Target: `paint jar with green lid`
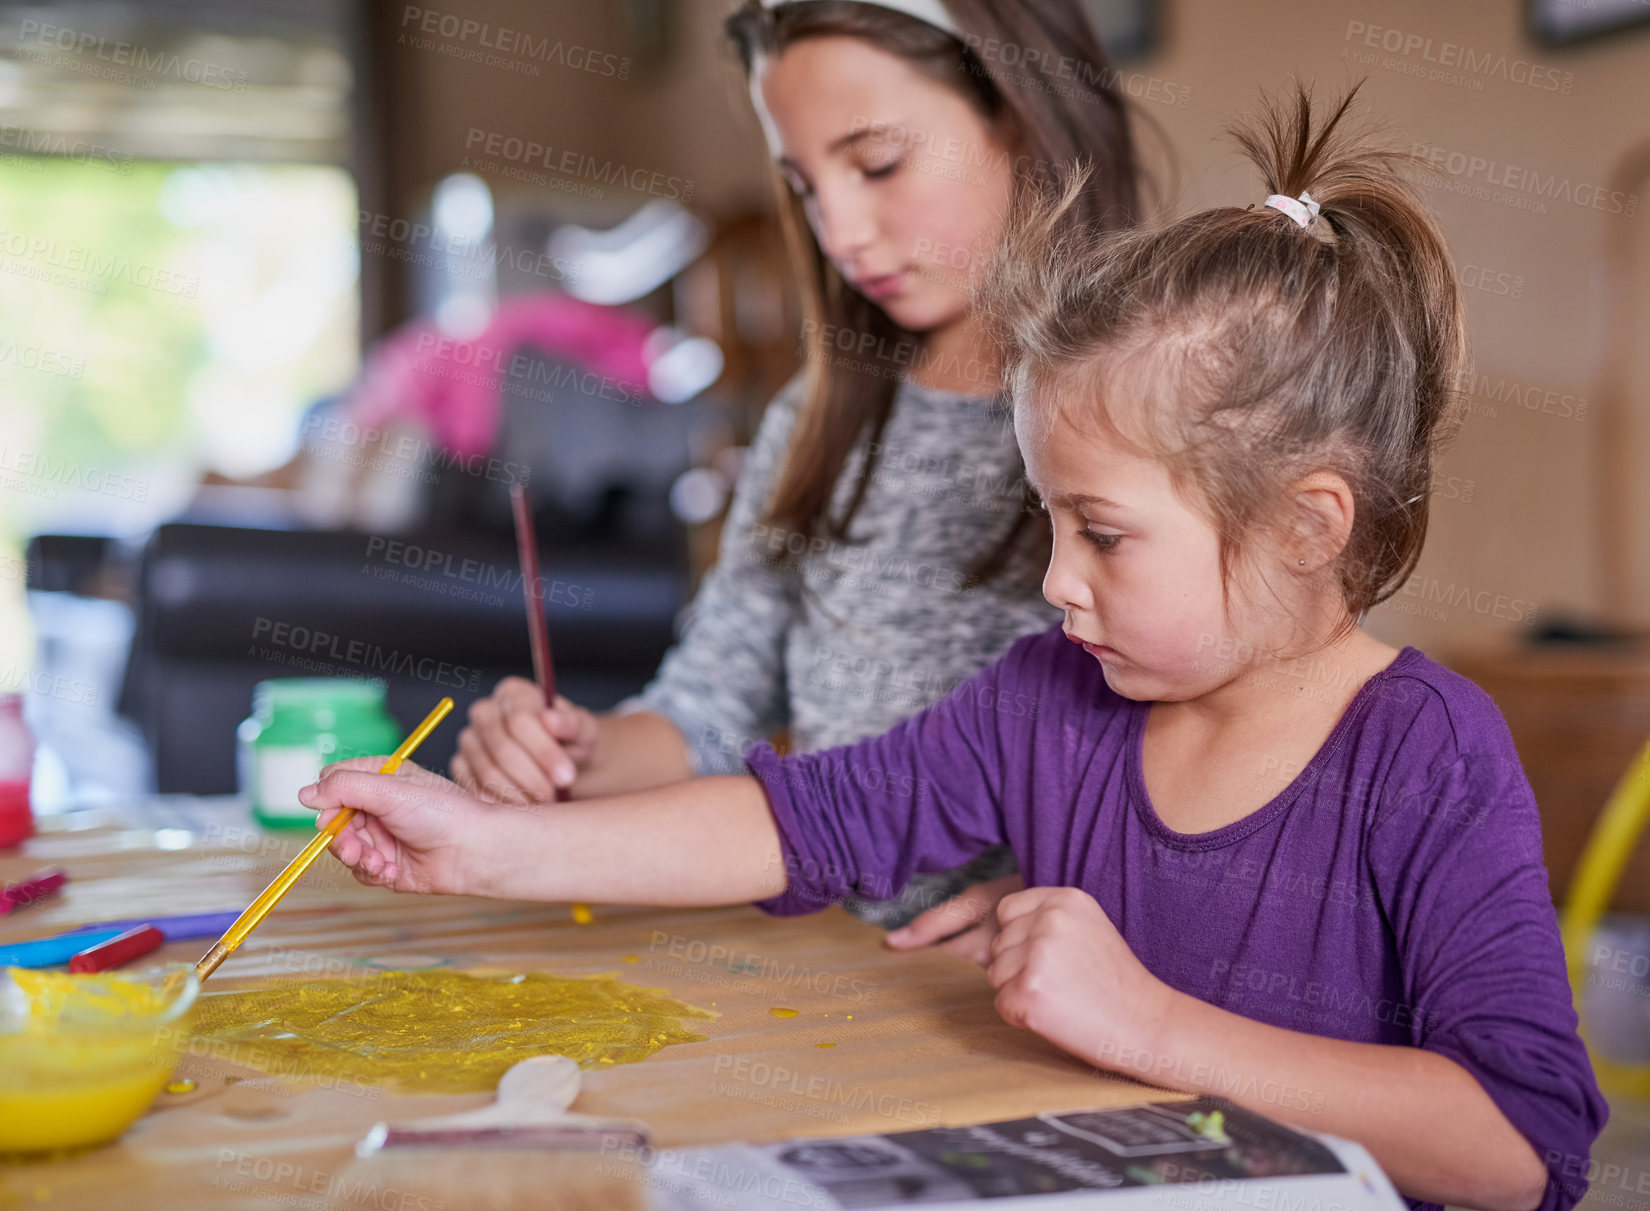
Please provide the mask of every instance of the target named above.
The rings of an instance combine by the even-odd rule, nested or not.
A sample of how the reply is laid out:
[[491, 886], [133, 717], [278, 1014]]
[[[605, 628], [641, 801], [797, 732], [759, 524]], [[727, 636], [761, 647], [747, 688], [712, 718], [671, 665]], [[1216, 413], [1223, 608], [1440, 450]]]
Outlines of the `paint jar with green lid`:
[[297, 801], [297, 791], [317, 778], [324, 765], [356, 756], [389, 755], [401, 741], [400, 729], [386, 711], [384, 682], [374, 679], [336, 678], [272, 679], [258, 683], [254, 690], [252, 715], [239, 725], [237, 761], [241, 791], [249, 797], [253, 816], [266, 827], [314, 827], [316, 815]]

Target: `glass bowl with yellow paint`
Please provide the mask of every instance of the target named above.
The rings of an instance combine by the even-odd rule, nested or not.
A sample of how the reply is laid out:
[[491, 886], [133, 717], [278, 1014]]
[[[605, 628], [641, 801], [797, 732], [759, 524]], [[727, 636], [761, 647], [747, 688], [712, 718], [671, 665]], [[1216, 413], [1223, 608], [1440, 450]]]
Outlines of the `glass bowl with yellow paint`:
[[36, 1152], [96, 1145], [116, 1138], [145, 1111], [167, 1081], [188, 1041], [199, 981], [192, 964], [175, 963], [136, 972], [72, 975], [60, 972], [9, 968], [0, 973], [0, 1152]]

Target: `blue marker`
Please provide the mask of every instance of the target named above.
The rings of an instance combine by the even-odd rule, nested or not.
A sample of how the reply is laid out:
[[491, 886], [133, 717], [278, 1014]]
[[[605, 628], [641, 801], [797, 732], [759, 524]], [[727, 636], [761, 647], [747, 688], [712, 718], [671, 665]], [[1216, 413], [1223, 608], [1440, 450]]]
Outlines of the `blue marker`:
[[240, 915], [237, 910], [223, 912], [99, 922], [81, 926], [59, 935], [0, 947], [0, 966], [36, 968], [65, 964], [76, 954], [140, 925], [149, 924], [161, 930], [167, 942], [220, 936]]
[[68, 963], [73, 956], [84, 950], [120, 935], [124, 929], [95, 928], [70, 932], [52, 937], [19, 943], [0, 947], [0, 966], [12, 966], [26, 968], [39, 968]]

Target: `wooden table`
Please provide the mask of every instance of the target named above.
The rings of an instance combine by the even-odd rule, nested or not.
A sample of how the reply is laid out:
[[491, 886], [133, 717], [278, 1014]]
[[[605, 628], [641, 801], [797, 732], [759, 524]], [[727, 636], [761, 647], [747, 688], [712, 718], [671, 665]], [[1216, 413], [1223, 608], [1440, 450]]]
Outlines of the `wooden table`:
[[[206, 996], [274, 978], [360, 974], [383, 968], [502, 967], [577, 975], [608, 972], [722, 1013], [716, 1021], [687, 1023], [708, 1041], [665, 1048], [643, 1063], [587, 1073], [576, 1111], [645, 1119], [659, 1148], [906, 1130], [1164, 1098], [1165, 1092], [1088, 1068], [1032, 1034], [1008, 1028], [994, 1012], [990, 986], [976, 965], [938, 953], [892, 953], [878, 930], [836, 909], [804, 918], [771, 918], [747, 906], [696, 911], [596, 907], [594, 924], [576, 925], [566, 906], [396, 894], [360, 886], [325, 856], [208, 984]], [[421, 1095], [264, 1077], [221, 1056], [189, 1054], [178, 1070], [199, 1083], [191, 1094], [166, 1095], [116, 1144], [66, 1160], [0, 1164], [0, 1207], [359, 1208], [405, 1211], [506, 1207], [619, 1208], [642, 1206], [647, 1172], [632, 1161], [590, 1154], [395, 1150], [357, 1160], [352, 1147], [373, 1123], [448, 1113], [486, 1103], [488, 1095]], [[306, 839], [258, 830], [235, 800], [157, 800], [48, 831], [0, 857], [0, 881], [55, 863], [68, 869], [69, 885], [55, 898], [0, 919], [0, 944], [99, 920], [244, 907]], [[155, 959], [194, 961], [210, 941], [169, 943]], [[793, 1019], [770, 1016], [773, 1007], [796, 1009]]]

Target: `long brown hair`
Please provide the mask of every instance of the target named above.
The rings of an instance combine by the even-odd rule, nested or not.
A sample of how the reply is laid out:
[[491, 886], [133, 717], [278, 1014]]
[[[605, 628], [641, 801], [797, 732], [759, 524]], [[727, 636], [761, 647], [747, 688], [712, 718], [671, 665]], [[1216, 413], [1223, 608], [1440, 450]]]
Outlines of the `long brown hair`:
[[[1095, 232], [1120, 229], [1135, 222], [1140, 204], [1140, 176], [1125, 100], [1078, 0], [946, 0], [947, 10], [965, 35], [962, 40], [907, 14], [853, 0], [808, 0], [767, 8], [758, 0], [747, 0], [725, 23], [749, 76], [758, 55], [775, 55], [802, 39], [850, 35], [905, 59], [924, 74], [956, 90], [1017, 143], [1015, 208], [1069, 166], [1087, 162], [1086, 184], [1060, 219], [1061, 226]], [[766, 521], [773, 526], [842, 542], [876, 469], [878, 440], [892, 410], [905, 352], [920, 346], [920, 337], [900, 327], [884, 311], [849, 286], [818, 247], [801, 202], [776, 170], [772, 175], [781, 222], [803, 294], [807, 371], [804, 399], [787, 459], [766, 508]], [[994, 551], [982, 552], [969, 574], [969, 584], [999, 575], [1030, 529], [1039, 542], [1047, 537], [1022, 511]], [[868, 436], [870, 444], [848, 504], [839, 517], [829, 515], [833, 493], [857, 442]], [[868, 352], [850, 360], [830, 345], [833, 333], [851, 333]]]
[[[1290, 509], [1290, 485], [1318, 469], [1339, 473], [1355, 493], [1355, 517], [1346, 545], [1325, 565], [1349, 612], [1339, 632], [1402, 586], [1420, 557], [1428, 525], [1428, 497], [1436, 456], [1458, 428], [1471, 367], [1464, 300], [1442, 232], [1406, 173], [1426, 165], [1350, 124], [1355, 87], [1319, 115], [1298, 83], [1286, 97], [1264, 100], [1257, 117], [1231, 132], [1259, 170], [1267, 193], [1314, 200], [1320, 211], [1306, 225], [1260, 202], [1199, 212], [1165, 227], [1083, 245], [1061, 235], [1060, 214], [1075, 198], [1050, 195], [1000, 245], [980, 314], [1002, 348], [1015, 407], [1043, 410], [1047, 403], [1119, 433], [1165, 463], [1178, 489], [1204, 506], [1219, 536], [1223, 580], [1249, 540], [1266, 531], [1300, 533], [1312, 544], [1311, 519]], [[1119, 414], [1108, 405], [1107, 382], [1140, 366], [1171, 379], [1155, 396], [1173, 405]]]

